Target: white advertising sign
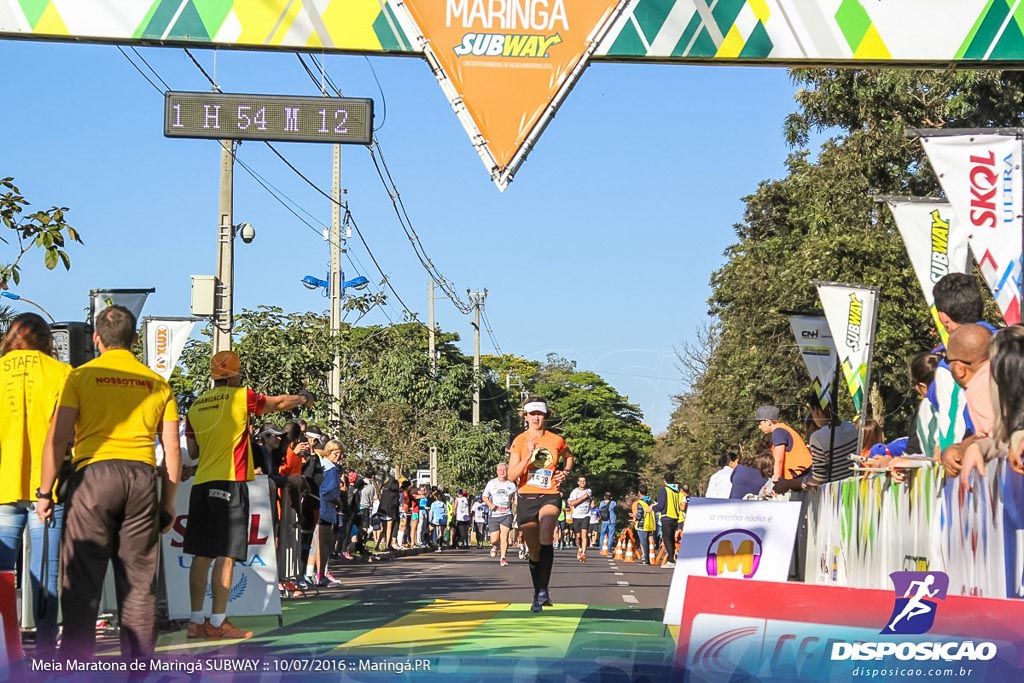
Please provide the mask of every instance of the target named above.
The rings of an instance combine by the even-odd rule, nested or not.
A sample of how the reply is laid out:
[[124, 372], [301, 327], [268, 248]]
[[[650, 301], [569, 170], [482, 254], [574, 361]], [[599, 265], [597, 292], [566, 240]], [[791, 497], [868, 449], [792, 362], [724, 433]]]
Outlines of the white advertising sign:
[[817, 282], [818, 292], [833, 338], [856, 411], [860, 413], [865, 405], [869, 368], [874, 342], [874, 327], [877, 302], [877, 289], [836, 283], [825, 283]]
[[1020, 322], [1022, 231], [1022, 211], [1021, 142], [1014, 135], [966, 135], [922, 137], [924, 149], [949, 201], [968, 234], [971, 249], [1008, 326]]
[[819, 403], [824, 410], [830, 403], [831, 385], [835, 373], [836, 353], [834, 342], [826, 319], [818, 316], [795, 316], [790, 316], [790, 324], [800, 352], [812, 380], [812, 387], [816, 393]]
[[169, 379], [195, 324], [194, 320], [167, 319], [151, 318], [146, 320], [146, 337], [145, 344], [147, 365], [155, 372], [161, 375], [165, 379]]
[[787, 580], [800, 512], [800, 502], [730, 500], [690, 498], [665, 611], [664, 624], [680, 626], [687, 576], [706, 576], [783, 582]]
[[[227, 609], [228, 616], [280, 615], [281, 610], [276, 561], [276, 548], [273, 534], [268, 481], [266, 475], [259, 475], [249, 485], [250, 512], [248, 557], [245, 562], [235, 562]], [[191, 480], [180, 483], [176, 492], [175, 503], [176, 516], [172, 529], [161, 537], [164, 569], [168, 600], [169, 618], [184, 619], [191, 617], [188, 580], [192, 557], [182, 552], [184, 533], [188, 520], [188, 508], [192, 485]], [[209, 615], [211, 604], [211, 593], [208, 585], [204, 609]]]
[[933, 287], [940, 279], [950, 273], [966, 273], [969, 263], [969, 246], [967, 233], [950, 204], [898, 198], [888, 198], [886, 202], [891, 211], [906, 248], [913, 268], [921, 286], [927, 304], [945, 342], [948, 335], [938, 319], [934, 304]]

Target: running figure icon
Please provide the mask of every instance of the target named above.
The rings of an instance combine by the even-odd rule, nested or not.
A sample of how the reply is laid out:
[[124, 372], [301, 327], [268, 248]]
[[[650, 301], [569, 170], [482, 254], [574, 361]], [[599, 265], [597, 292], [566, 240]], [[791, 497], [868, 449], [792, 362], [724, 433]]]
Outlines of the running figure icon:
[[923, 634], [930, 630], [934, 623], [939, 601], [945, 600], [948, 589], [948, 577], [942, 572], [895, 572], [890, 575], [895, 588], [895, 602], [888, 624], [881, 632], [891, 634]]
[[[903, 597], [911, 598], [900, 613], [889, 625], [889, 629], [895, 631], [896, 624], [904, 618], [908, 621], [916, 616], [931, 613], [934, 609], [934, 603], [927, 603], [923, 601], [923, 597], [935, 597], [939, 592], [938, 588], [934, 591], [928, 590], [934, 582], [934, 574], [929, 574], [921, 581], [912, 581]], [[909, 595], [914, 590], [914, 596]]]

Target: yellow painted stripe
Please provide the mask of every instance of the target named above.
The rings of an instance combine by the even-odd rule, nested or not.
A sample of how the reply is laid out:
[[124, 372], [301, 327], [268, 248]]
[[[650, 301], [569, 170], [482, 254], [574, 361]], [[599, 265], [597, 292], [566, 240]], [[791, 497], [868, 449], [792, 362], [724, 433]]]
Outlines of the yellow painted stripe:
[[373, 29], [373, 24], [382, 10], [384, 3], [379, 0], [331, 0], [330, 4], [324, 9], [322, 14], [325, 25], [335, 45], [342, 45], [358, 49], [381, 50], [381, 44]]
[[492, 650], [494, 642], [500, 642], [502, 651], [507, 656], [518, 657], [562, 658], [566, 655], [587, 606], [558, 603], [555, 607], [546, 608], [539, 614], [531, 614], [529, 605], [524, 602], [511, 605], [464, 638], [456, 649], [461, 652], [471, 653]]
[[52, 35], [60, 35], [65, 36], [71, 34], [55, 6], [55, 3], [50, 2], [44, 11], [33, 30], [36, 33]]
[[302, 8], [302, 3], [294, 2], [288, 7], [287, 11], [281, 20], [269, 42], [273, 45], [281, 45], [285, 36], [292, 27]]
[[397, 648], [413, 653], [439, 653], [455, 646], [464, 638], [497, 614], [508, 607], [510, 603], [501, 603], [486, 601], [456, 601], [436, 600], [433, 604], [423, 607], [388, 624], [363, 634], [335, 649], [334, 653], [351, 653], [358, 650], [369, 655], [378, 652], [394, 654]]
[[738, 57], [744, 46], [745, 40], [736, 26], [734, 24], [724, 39], [722, 44], [715, 55], [718, 58], [732, 59]]
[[869, 28], [853, 56], [854, 59], [873, 59], [888, 60], [892, 58], [890, 53], [883, 41], [876, 28], [872, 24]]
[[766, 1], [767, 0], [748, 0], [748, 4], [750, 8], [754, 13], [756, 17], [762, 24], [766, 24], [770, 16], [770, 10]]

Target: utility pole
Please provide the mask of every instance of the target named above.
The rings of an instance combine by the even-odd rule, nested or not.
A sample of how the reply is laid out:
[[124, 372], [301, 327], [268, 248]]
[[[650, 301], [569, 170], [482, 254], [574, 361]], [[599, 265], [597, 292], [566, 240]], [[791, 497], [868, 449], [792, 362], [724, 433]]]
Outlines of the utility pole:
[[234, 142], [230, 140], [222, 140], [219, 201], [219, 221], [217, 263], [212, 349], [213, 353], [230, 350], [232, 345], [231, 334], [233, 323], [233, 255], [234, 235], [233, 212], [233, 178]]
[[438, 485], [437, 451], [436, 446], [430, 446], [429, 451], [429, 461], [430, 481], [430, 485], [434, 486]]
[[434, 280], [430, 278], [429, 285], [428, 310], [429, 312], [429, 343], [428, 348], [430, 373], [432, 378], [436, 377], [437, 373], [437, 362], [435, 343], [435, 328], [434, 303], [435, 299], [434, 294]]
[[487, 291], [485, 288], [482, 292], [469, 293], [473, 301], [474, 311], [474, 320], [473, 324], [474, 332], [474, 359], [473, 363], [474, 373], [474, 389], [472, 419], [473, 426], [479, 425], [480, 419], [480, 376], [481, 372], [480, 359], [480, 318], [481, 308], [487, 296]]
[[[329, 241], [330, 249], [330, 332], [337, 345], [341, 321], [341, 303], [343, 280], [341, 259], [343, 251], [341, 245], [342, 241], [341, 226], [341, 144], [333, 144], [332, 182], [332, 216]], [[332, 368], [330, 374], [331, 413], [336, 419], [340, 419], [341, 357], [339, 347], [335, 346]]]

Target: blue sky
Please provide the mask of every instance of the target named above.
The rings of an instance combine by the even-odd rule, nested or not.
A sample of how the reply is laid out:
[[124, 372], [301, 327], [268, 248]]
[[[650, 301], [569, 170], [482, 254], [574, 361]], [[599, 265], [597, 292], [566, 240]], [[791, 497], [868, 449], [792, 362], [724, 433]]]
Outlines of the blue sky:
[[[708, 280], [734, 236], [732, 226], [742, 218], [742, 197], [784, 172], [783, 120], [796, 106], [785, 69], [671, 65], [591, 64], [505, 193], [497, 192], [424, 61], [415, 58], [326, 56], [326, 71], [347, 95], [375, 99], [379, 142], [413, 224], [435, 265], [459, 290], [488, 288], [486, 312], [501, 351], [539, 360], [554, 352], [600, 374], [641, 408], [655, 433], [667, 428], [674, 396], [683, 388], [674, 352], [707, 318]], [[87, 243], [71, 247], [72, 271], [46, 273], [38, 256], [26, 264], [20, 293], [39, 302], [59, 320], [81, 320], [91, 287], [156, 287], [143, 315], [189, 315], [190, 275], [215, 273], [219, 149], [215, 141], [168, 139], [162, 136], [163, 95], [146, 82], [114, 46], [0, 41], [0, 60], [5, 66], [0, 174], [11, 175], [34, 206], [64, 205]], [[288, 311], [327, 310], [327, 300], [298, 283], [305, 274], [326, 274], [329, 248], [317, 232], [330, 222], [330, 203], [290, 171], [261, 142], [245, 142], [237, 156], [288, 197], [316, 230], [302, 223], [236, 166], [234, 216], [257, 227], [255, 243], [236, 245], [235, 311], [270, 303]], [[348, 146], [343, 149], [343, 182], [352, 213], [376, 258], [405, 303], [426, 322], [428, 277], [415, 257], [365, 147]], [[192, 50], [225, 92], [316, 95], [318, 91], [292, 53]], [[180, 48], [138, 49], [172, 89], [206, 91], [209, 84]], [[274, 143], [304, 174], [330, 191], [330, 145]], [[462, 335], [462, 349], [472, 353], [471, 319], [439, 299], [437, 323]], [[363, 246], [353, 237], [345, 267], [346, 277], [364, 273], [375, 283], [381, 280]], [[363, 318], [367, 325], [402, 319], [401, 305], [392, 297], [388, 306]], [[496, 352], [485, 334], [483, 352]]]

